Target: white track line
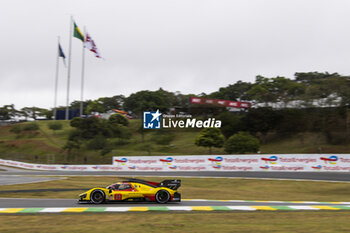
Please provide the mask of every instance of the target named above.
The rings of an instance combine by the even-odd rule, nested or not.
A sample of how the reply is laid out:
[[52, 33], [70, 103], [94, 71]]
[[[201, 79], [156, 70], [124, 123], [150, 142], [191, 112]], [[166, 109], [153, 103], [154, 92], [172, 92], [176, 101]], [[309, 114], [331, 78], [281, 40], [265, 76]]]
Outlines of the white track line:
[[56, 213], [61, 212], [67, 209], [68, 207], [64, 208], [45, 208], [39, 212], [52, 213]]
[[105, 210], [105, 212], [124, 212], [129, 211], [130, 207], [107, 207]]
[[253, 211], [257, 210], [256, 209], [249, 206], [226, 206], [230, 209], [235, 210]]

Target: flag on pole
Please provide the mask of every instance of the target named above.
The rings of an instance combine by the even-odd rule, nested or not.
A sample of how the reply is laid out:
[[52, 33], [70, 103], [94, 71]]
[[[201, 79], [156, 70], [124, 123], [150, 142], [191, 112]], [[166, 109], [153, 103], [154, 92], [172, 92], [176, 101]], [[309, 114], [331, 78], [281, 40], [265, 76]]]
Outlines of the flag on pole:
[[86, 31], [86, 38], [84, 44], [87, 49], [94, 53], [97, 58], [102, 58], [102, 57], [94, 41], [88, 33]]
[[59, 52], [59, 57], [62, 57], [63, 58], [63, 62], [66, 67], [65, 58], [66, 58], [64, 53], [60, 44], [59, 44], [58, 48]]
[[83, 42], [84, 42], [84, 36], [83, 34], [78, 27], [74, 21], [74, 29], [73, 36], [79, 39]]

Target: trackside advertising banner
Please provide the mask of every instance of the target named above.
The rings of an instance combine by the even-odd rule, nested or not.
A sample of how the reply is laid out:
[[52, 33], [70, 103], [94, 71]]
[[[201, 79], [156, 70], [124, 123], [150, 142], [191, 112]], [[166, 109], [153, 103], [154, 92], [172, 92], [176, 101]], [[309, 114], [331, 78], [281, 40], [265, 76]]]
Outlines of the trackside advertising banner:
[[296, 172], [300, 171], [317, 172], [321, 171], [336, 172], [350, 172], [350, 154], [276, 154], [274, 155], [215, 155], [211, 156], [207, 155], [189, 156], [148, 156], [120, 157], [113, 157], [113, 165], [122, 168], [123, 171], [273, 171], [277, 171]]
[[40, 170], [73, 171], [141, 171], [145, 172], [150, 171], [212, 171], [260, 171], [297, 172], [301, 171], [312, 172], [350, 172], [350, 154], [273, 154], [269, 155], [218, 155], [168, 156], [141, 156], [119, 157], [113, 157], [113, 165], [77, 165], [39, 164], [25, 163], [16, 161], [0, 159], [0, 165], [3, 165], [27, 169]]

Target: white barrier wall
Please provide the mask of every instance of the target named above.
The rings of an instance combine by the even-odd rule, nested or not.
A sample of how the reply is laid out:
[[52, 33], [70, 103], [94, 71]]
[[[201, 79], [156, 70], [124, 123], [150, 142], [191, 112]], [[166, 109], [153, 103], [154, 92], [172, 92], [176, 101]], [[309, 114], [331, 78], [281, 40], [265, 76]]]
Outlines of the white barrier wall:
[[296, 172], [300, 171], [315, 172], [350, 172], [350, 154], [276, 154], [272, 155], [215, 155], [211, 156], [207, 155], [187, 156], [140, 156], [118, 157], [113, 157], [113, 165], [60, 165], [34, 164], [0, 159], [0, 165], [5, 165], [15, 167], [37, 170], [77, 171], [273, 171], [281, 171]]

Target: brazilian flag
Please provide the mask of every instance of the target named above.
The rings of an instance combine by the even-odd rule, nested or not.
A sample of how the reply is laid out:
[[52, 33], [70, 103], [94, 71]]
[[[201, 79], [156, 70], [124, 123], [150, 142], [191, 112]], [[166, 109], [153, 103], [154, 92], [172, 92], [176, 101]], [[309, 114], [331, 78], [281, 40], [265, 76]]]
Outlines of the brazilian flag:
[[73, 36], [79, 39], [83, 42], [85, 41], [84, 36], [74, 21], [74, 31]]

